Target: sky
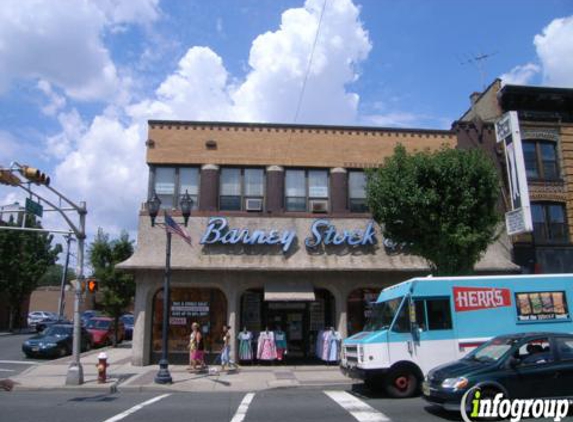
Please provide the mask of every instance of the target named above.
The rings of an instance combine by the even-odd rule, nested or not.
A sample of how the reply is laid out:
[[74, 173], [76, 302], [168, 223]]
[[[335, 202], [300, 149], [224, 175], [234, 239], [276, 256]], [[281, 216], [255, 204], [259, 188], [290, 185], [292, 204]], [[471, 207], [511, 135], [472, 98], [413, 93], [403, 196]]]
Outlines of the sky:
[[[125, 229], [135, 238], [138, 212], [146, 197], [148, 173], [144, 155], [148, 119], [162, 119], [320, 124], [446, 129], [469, 107], [469, 95], [500, 77], [506, 83], [573, 88], [573, 0], [556, 0], [162, 0], [3, 0], [0, 10], [0, 167], [15, 162], [39, 168], [52, 177], [52, 186], [75, 202], [87, 201], [87, 232], [90, 237], [101, 227], [113, 236]], [[23, 190], [0, 186], [0, 206], [24, 200]], [[67, 228], [63, 220], [52, 213], [43, 218], [43, 226], [54, 229]]]

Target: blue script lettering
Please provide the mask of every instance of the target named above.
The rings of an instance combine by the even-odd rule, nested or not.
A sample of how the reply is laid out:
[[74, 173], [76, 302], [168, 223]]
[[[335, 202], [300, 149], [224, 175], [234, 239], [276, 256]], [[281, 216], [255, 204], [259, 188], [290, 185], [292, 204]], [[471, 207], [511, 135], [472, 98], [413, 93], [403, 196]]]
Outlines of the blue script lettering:
[[328, 220], [323, 219], [319, 220], [316, 220], [311, 227], [311, 235], [305, 239], [305, 246], [312, 249], [317, 247], [322, 243], [325, 245], [339, 245], [346, 244], [350, 246], [367, 245], [372, 245], [376, 244], [375, 230], [372, 220], [368, 223], [365, 230], [345, 230], [341, 232], [337, 231], [335, 226], [331, 224]]
[[225, 244], [237, 244], [241, 243], [245, 245], [272, 245], [281, 244], [283, 252], [287, 252], [292, 245], [296, 237], [296, 233], [291, 230], [286, 230], [281, 233], [276, 230], [264, 231], [266, 230], [255, 230], [251, 233], [248, 229], [228, 229], [228, 223], [226, 218], [222, 217], [212, 217], [209, 221], [206, 229], [200, 241], [200, 244], [214, 244], [218, 243]]

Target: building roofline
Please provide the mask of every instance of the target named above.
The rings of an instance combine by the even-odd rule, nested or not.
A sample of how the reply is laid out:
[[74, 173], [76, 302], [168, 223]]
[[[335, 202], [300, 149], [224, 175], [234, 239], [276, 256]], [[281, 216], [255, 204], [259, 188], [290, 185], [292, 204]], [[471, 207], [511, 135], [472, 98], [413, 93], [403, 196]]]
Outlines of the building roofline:
[[[503, 81], [499, 78], [495, 78], [488, 86], [488, 87], [483, 90], [480, 94], [475, 101], [476, 105], [488, 91], [489, 92], [495, 84]], [[464, 112], [460, 118], [455, 121], [458, 121], [463, 120], [473, 109], [474, 104], [470, 104], [472, 105]], [[503, 89], [503, 84], [500, 89], [500, 90]]]
[[525, 85], [511, 84], [504, 84], [500, 89], [498, 95], [502, 95], [509, 92], [514, 93], [530, 93], [549, 94], [571, 96], [573, 95], [573, 89], [571, 88], [560, 87], [538, 86]]
[[428, 134], [455, 135], [451, 129], [445, 129], [441, 130], [437, 129], [401, 128], [397, 128], [370, 126], [353, 126], [331, 125], [305, 124], [264, 123], [254, 123], [215, 121], [194, 121], [172, 120], [148, 120], [148, 126], [159, 125], [198, 126], [228, 127], [261, 128], [290, 129], [323, 130], [357, 131], [372, 132], [394, 132], [403, 133], [412, 132]]

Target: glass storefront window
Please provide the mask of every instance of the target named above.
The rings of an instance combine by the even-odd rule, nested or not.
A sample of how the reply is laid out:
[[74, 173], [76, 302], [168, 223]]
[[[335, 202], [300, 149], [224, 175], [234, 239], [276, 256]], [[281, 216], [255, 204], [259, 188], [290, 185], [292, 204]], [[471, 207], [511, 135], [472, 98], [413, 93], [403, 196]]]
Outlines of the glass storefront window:
[[[171, 292], [171, 308], [169, 314], [170, 318], [168, 343], [169, 341], [170, 363], [187, 364], [189, 351], [187, 348], [191, 331], [191, 325], [194, 321], [200, 324], [204, 339], [206, 355], [219, 353], [221, 346], [219, 340], [223, 327], [227, 322], [227, 303], [224, 295], [219, 289], [173, 288]], [[163, 306], [163, 291], [159, 290], [154, 296], [152, 330], [152, 361], [157, 363], [161, 354]], [[210, 362], [208, 357], [206, 363]]]

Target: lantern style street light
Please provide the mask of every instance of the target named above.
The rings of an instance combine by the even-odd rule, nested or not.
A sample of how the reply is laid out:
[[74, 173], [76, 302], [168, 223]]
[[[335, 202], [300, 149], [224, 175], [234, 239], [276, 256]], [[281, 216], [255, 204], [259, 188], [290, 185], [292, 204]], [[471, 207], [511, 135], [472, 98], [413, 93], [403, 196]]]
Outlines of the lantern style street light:
[[[166, 259], [163, 294], [163, 309], [162, 332], [162, 355], [159, 364], [159, 370], [154, 379], [154, 382], [160, 384], [168, 384], [172, 383], [172, 378], [168, 368], [168, 341], [169, 319], [170, 290], [171, 270], [171, 231], [166, 230]], [[154, 227], [156, 218], [159, 213], [161, 205], [161, 201], [155, 192], [147, 202], [147, 210], [151, 220], [151, 226]], [[193, 201], [187, 191], [180, 201], [180, 207], [184, 220], [185, 226], [187, 226], [188, 221], [191, 211]], [[163, 212], [167, 216], [167, 209]]]

